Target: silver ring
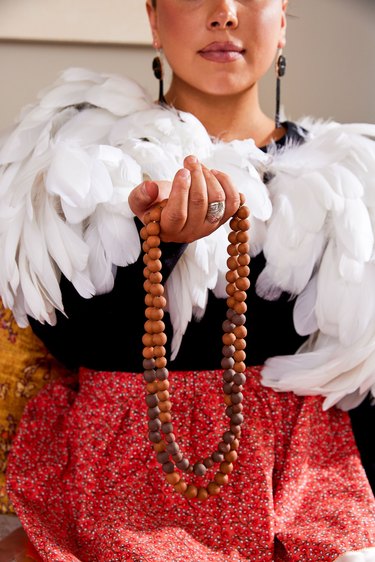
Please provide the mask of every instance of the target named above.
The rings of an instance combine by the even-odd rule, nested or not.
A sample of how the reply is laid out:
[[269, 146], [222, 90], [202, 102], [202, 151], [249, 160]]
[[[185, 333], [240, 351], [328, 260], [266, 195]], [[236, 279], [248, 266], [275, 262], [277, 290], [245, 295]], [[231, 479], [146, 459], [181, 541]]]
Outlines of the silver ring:
[[225, 202], [223, 201], [217, 201], [208, 204], [208, 208], [207, 212], [206, 219], [208, 222], [213, 223], [219, 222], [222, 218], [224, 214], [225, 208]]

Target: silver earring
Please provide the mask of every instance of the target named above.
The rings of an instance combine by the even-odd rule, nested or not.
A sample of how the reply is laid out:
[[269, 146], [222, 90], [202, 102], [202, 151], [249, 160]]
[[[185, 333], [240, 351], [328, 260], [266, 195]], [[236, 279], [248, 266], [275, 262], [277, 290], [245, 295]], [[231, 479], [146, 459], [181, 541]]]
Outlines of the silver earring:
[[282, 49], [278, 53], [276, 61], [276, 100], [275, 123], [275, 127], [278, 128], [280, 127], [280, 101], [281, 95], [280, 91], [281, 87], [281, 78], [285, 75], [286, 69], [286, 58], [282, 54]]

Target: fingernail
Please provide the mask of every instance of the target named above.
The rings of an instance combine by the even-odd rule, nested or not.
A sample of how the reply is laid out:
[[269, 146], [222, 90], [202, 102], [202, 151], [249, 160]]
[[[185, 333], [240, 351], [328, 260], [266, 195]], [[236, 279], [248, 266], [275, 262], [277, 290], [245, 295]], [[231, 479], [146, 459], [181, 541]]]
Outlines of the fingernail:
[[180, 170], [179, 171], [178, 173], [180, 177], [186, 181], [190, 181], [191, 177], [191, 175], [190, 171], [185, 168], [184, 168]]
[[187, 157], [187, 162], [190, 163], [197, 163], [198, 161], [198, 160], [194, 155], [193, 157], [192, 155]]

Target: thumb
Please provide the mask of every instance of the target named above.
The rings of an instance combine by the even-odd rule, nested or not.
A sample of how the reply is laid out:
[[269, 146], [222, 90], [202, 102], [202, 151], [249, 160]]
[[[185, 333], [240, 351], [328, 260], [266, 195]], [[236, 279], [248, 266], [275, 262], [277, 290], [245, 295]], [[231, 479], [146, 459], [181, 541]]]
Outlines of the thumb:
[[157, 200], [159, 193], [159, 189], [157, 183], [150, 181], [145, 181], [133, 189], [130, 194], [128, 199], [130, 208], [135, 215], [142, 221], [144, 214], [153, 203]]

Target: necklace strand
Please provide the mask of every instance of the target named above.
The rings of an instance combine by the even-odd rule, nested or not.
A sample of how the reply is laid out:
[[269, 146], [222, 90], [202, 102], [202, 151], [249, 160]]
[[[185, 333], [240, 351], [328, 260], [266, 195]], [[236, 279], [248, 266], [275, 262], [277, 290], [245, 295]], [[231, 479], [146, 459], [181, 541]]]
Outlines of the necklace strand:
[[[189, 499], [195, 498], [204, 500], [211, 496], [217, 496], [228, 481], [238, 455], [237, 453], [243, 420], [243, 386], [246, 380], [245, 372], [246, 346], [246, 292], [250, 285], [249, 277], [249, 209], [244, 205], [245, 199], [241, 193], [240, 207], [230, 221], [230, 226], [226, 280], [227, 302], [228, 310], [223, 324], [222, 349], [223, 389], [226, 408], [225, 412], [230, 422], [229, 430], [224, 432], [216, 450], [209, 456], [192, 464], [180, 449], [173, 432], [172, 415], [172, 404], [170, 395], [165, 344], [167, 340], [163, 319], [166, 302], [163, 285], [160, 240], [160, 220], [165, 201], [145, 215], [145, 225], [141, 230], [143, 245], [145, 303], [145, 333], [142, 339], [143, 345], [143, 363], [147, 405], [149, 438], [155, 451], [157, 460], [161, 465], [167, 481], [179, 493]], [[202, 477], [218, 463], [220, 467], [206, 487], [186, 482], [181, 473]]]

